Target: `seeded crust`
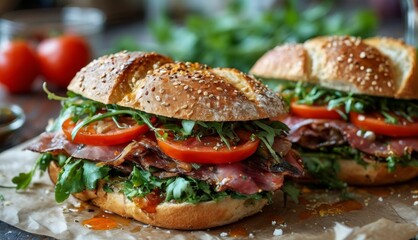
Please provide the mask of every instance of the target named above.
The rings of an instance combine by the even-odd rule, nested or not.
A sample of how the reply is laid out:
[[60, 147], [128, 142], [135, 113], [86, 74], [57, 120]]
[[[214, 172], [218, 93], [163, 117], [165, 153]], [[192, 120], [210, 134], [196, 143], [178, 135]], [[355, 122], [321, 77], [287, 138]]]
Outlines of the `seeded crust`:
[[330, 36], [328, 37], [319, 37], [309, 40], [302, 44], [287, 44], [276, 47], [265, 54], [255, 63], [250, 72], [256, 76], [264, 78], [311, 82], [327, 88], [360, 94], [408, 99], [418, 99], [418, 82], [416, 78], [416, 50], [412, 47], [407, 45], [400, 40], [389, 38], [372, 38], [363, 40], [359, 38], [346, 36]]
[[287, 109], [281, 97], [267, 88], [257, 80], [235, 69], [225, 68], [211, 68], [203, 64], [184, 62], [173, 62], [170, 58], [154, 53], [128, 52], [124, 51], [111, 55], [104, 56], [92, 62], [82, 69], [69, 84], [68, 89], [85, 97], [107, 104], [116, 104], [163, 116], [182, 119], [205, 121], [244, 121], [275, 117], [287, 113]]
[[340, 169], [338, 174], [338, 178], [343, 181], [348, 183], [349, 185], [368, 186], [375, 186], [398, 183], [407, 181], [412, 179], [418, 176], [418, 168], [411, 166], [404, 166], [398, 165], [393, 173], [388, 172], [387, 164], [375, 161], [365, 160], [369, 164], [365, 167], [359, 164], [353, 160], [338, 160], [338, 162]]
[[[261, 211], [263, 207], [267, 204], [267, 199], [261, 199], [257, 200], [251, 199], [245, 200], [226, 198], [218, 202], [213, 201], [196, 204], [186, 203], [163, 203], [158, 205], [155, 213], [148, 213], [143, 211], [121, 193], [114, 192], [110, 193], [103, 192], [103, 182], [99, 182], [98, 187], [96, 191], [85, 191], [81, 193], [74, 194], [75, 197], [83, 201], [89, 201], [103, 210], [109, 211], [124, 217], [131, 218], [146, 224], [159, 227], [171, 229], [189, 230], [206, 229], [235, 222], [245, 217], [253, 215]], [[60, 169], [54, 162], [51, 162], [48, 171], [52, 182], [56, 183]]]

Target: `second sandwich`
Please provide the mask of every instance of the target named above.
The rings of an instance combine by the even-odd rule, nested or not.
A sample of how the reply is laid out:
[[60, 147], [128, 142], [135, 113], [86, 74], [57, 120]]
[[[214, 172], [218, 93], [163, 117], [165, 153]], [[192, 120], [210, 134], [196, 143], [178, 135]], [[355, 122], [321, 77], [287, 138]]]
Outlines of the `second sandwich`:
[[302, 44], [288, 44], [276, 47], [260, 58], [251, 69], [251, 73], [262, 78], [272, 88], [286, 96], [290, 104], [290, 115], [283, 120], [291, 129], [288, 139], [298, 146], [303, 156], [304, 164], [311, 177], [333, 187], [344, 187], [346, 183], [358, 185], [379, 185], [405, 181], [418, 176], [418, 89], [416, 49], [396, 39], [375, 37], [363, 40], [359, 38], [347, 36], [330, 36], [311, 39]]

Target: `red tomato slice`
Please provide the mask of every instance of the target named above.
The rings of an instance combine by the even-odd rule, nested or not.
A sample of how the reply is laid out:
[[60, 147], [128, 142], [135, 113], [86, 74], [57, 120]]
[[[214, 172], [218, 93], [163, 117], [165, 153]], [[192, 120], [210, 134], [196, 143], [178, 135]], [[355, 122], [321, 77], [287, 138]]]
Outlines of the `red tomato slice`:
[[158, 144], [161, 150], [166, 154], [174, 159], [181, 161], [196, 163], [219, 164], [237, 162], [245, 159], [254, 154], [258, 147], [260, 141], [259, 139], [251, 140], [249, 138], [251, 134], [246, 132], [241, 139], [241, 133], [240, 135], [241, 141], [237, 146], [233, 146], [229, 149], [224, 144], [220, 144], [222, 140], [218, 137], [204, 137], [200, 138], [200, 142], [196, 137], [191, 137], [185, 140], [175, 140], [172, 138], [163, 139], [157, 138]]
[[392, 124], [386, 123], [383, 116], [377, 113], [375, 114], [362, 114], [351, 112], [350, 115], [350, 120], [352, 124], [364, 130], [372, 131], [378, 134], [395, 137], [407, 137], [418, 136], [418, 122], [416, 120], [412, 123], [400, 118], [400, 124]]
[[94, 145], [98, 145], [102, 146], [107, 145], [114, 145], [128, 142], [145, 133], [150, 130], [146, 124], [139, 125], [133, 118], [129, 117], [119, 117], [118, 122], [122, 125], [128, 126], [125, 128], [119, 128], [111, 118], [105, 118], [99, 121], [94, 122], [87, 125], [81, 128], [77, 133], [73, 140], [71, 134], [76, 124], [70, 118], [65, 121], [62, 125], [63, 131], [67, 139], [75, 143], [81, 144]]
[[291, 102], [290, 107], [290, 112], [296, 116], [297, 116], [305, 118], [324, 119], [342, 119], [342, 118], [339, 113], [335, 110], [330, 110], [325, 106], [319, 106], [311, 105], [299, 104], [295, 102]]

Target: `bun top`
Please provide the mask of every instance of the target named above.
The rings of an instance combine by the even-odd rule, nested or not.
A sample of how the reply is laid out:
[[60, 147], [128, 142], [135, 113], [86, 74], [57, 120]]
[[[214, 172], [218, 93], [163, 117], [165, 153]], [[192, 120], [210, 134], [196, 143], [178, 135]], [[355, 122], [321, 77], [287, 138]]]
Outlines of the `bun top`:
[[403, 41], [391, 38], [376, 37], [363, 40], [359, 38], [347, 36], [330, 36], [328, 37], [319, 37], [309, 40], [302, 44], [287, 44], [276, 47], [265, 54], [257, 61], [250, 71], [254, 75], [265, 78], [310, 82], [332, 89], [360, 94], [410, 99], [418, 99], [418, 85], [416, 59], [416, 51], [414, 47], [406, 45]]
[[184, 62], [174, 62], [171, 58], [155, 53], [129, 52], [125, 51], [101, 57], [93, 61], [78, 72], [69, 85], [67, 89], [88, 98], [106, 104], [116, 104], [154, 114], [173, 118], [202, 121], [244, 121], [268, 118], [273, 118], [286, 113], [287, 109], [281, 97], [267, 88], [257, 80], [235, 69], [225, 68], [211, 68], [203, 64]]

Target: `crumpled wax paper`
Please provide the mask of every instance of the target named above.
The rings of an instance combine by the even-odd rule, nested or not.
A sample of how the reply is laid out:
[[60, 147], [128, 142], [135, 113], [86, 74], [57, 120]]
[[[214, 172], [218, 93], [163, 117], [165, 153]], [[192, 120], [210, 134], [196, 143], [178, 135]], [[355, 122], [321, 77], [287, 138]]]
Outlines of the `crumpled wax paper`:
[[[162, 229], [142, 224], [133, 220], [126, 220], [119, 217], [118, 228], [110, 230], [92, 230], [84, 226], [82, 222], [93, 217], [102, 211], [72, 197], [60, 205], [54, 201], [54, 188], [47, 174], [42, 175], [36, 174], [29, 189], [24, 191], [19, 191], [9, 188], [0, 188], [0, 219], [24, 231], [53, 237], [59, 239], [144, 239], [231, 239], [235, 238], [260, 239], [388, 239], [409, 239], [418, 234], [418, 181], [387, 187], [371, 188], [350, 188], [349, 193], [353, 197], [347, 200], [342, 200], [341, 193], [319, 189], [303, 188], [301, 199], [298, 204], [288, 199], [284, 205], [283, 195], [279, 191], [274, 197], [274, 202], [264, 208], [263, 212], [229, 225], [208, 230], [194, 231], [183, 231]], [[0, 154], [0, 186], [13, 186], [11, 179], [20, 173], [29, 171], [39, 154], [22, 150], [29, 143], [25, 143]]]

